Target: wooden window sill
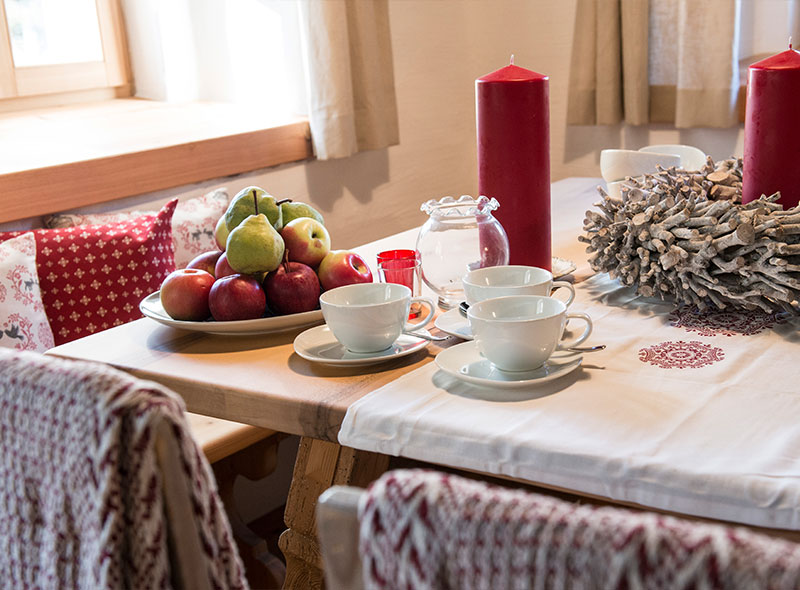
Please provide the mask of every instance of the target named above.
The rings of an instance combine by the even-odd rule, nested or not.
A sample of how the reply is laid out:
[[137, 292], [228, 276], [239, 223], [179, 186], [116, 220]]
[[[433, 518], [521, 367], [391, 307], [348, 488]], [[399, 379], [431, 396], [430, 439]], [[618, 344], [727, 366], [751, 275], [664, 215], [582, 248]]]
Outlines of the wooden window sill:
[[146, 193], [256, 170], [312, 157], [308, 122], [304, 119], [273, 121], [254, 108], [214, 103], [167, 104], [135, 99], [119, 99], [106, 102], [0, 114], [0, 223], [33, 217], [56, 211], [64, 211]]

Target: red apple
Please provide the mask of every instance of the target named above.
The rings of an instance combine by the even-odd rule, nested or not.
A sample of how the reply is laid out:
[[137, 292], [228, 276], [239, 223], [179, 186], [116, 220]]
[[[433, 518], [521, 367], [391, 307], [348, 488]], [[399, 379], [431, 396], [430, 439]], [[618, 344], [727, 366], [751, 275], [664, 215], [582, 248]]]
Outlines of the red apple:
[[321, 285], [324, 290], [355, 283], [366, 283], [373, 282], [373, 277], [370, 269], [362, 257], [354, 252], [346, 250], [332, 250], [322, 260], [317, 271]]
[[215, 270], [214, 274], [217, 279], [223, 278], [235, 274], [239, 274], [234, 270], [233, 270], [227, 260], [227, 254], [223, 252], [217, 261], [215, 266]]
[[216, 280], [211, 287], [208, 298], [211, 315], [216, 321], [225, 321], [255, 319], [263, 317], [266, 310], [266, 297], [260, 282], [250, 275], [234, 274]]
[[186, 268], [195, 268], [204, 270], [216, 277], [215, 269], [217, 261], [223, 253], [218, 250], [201, 253], [187, 264]]
[[308, 265], [298, 262], [285, 261], [275, 270], [267, 274], [263, 284], [270, 309], [278, 314], [290, 314], [310, 311], [318, 308], [321, 289], [319, 280], [313, 269]]
[[291, 261], [299, 262], [312, 267], [316, 267], [330, 250], [331, 242], [329, 233], [323, 224], [317, 220], [309, 217], [300, 217], [292, 220], [283, 227], [280, 233]]
[[167, 276], [161, 284], [160, 293], [160, 301], [166, 313], [175, 320], [194, 321], [204, 321], [210, 316], [209, 295], [215, 281], [213, 275], [203, 270], [195, 268], [187, 268], [174, 271]]

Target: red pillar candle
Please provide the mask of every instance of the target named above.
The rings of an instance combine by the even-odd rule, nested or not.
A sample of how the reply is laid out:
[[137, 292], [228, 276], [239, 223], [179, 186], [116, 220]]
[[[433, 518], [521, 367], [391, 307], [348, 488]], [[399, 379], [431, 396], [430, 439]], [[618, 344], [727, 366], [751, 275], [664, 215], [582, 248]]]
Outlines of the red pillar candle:
[[743, 164], [743, 204], [758, 199], [762, 194], [770, 195], [777, 191], [781, 192], [780, 202], [786, 209], [796, 206], [800, 200], [800, 52], [793, 50], [790, 45], [788, 50], [755, 63], [749, 67], [744, 135]]
[[511, 64], [476, 80], [476, 98], [479, 186], [479, 194], [496, 198], [500, 206], [494, 214], [507, 233], [510, 251], [510, 264], [530, 265], [551, 270], [550, 166], [549, 151], [549, 77], [514, 65], [512, 56]]

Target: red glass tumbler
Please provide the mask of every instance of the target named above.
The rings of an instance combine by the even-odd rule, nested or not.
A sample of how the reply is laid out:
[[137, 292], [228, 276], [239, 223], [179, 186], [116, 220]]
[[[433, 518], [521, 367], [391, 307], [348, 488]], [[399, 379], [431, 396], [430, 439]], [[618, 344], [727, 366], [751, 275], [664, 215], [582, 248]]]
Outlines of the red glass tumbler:
[[[415, 297], [420, 295], [421, 287], [421, 259], [419, 251], [410, 249], [397, 249], [380, 252], [377, 256], [377, 268], [379, 281], [399, 284], [407, 286]], [[416, 317], [421, 313], [416, 304], [412, 304], [409, 316], [410, 320]]]

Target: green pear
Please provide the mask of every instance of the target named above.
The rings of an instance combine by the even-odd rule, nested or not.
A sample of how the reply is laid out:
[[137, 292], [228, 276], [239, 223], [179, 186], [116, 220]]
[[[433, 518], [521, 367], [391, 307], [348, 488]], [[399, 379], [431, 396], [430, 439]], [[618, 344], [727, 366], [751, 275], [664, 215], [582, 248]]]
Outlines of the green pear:
[[239, 273], [250, 274], [269, 272], [277, 268], [283, 259], [285, 247], [283, 239], [264, 214], [250, 215], [230, 232], [226, 245], [226, 252], [228, 263], [232, 269]]
[[[228, 230], [231, 231], [241, 223], [249, 216], [259, 213], [265, 215], [268, 219], [270, 224], [278, 231], [283, 227], [281, 209], [273, 196], [268, 194], [264, 189], [254, 186], [250, 186], [238, 192], [231, 201], [225, 213], [225, 222]], [[256, 198], [258, 203], [256, 211]]]
[[286, 201], [280, 204], [282, 215], [282, 222], [284, 226], [294, 219], [305, 217], [315, 219], [324, 225], [323, 216], [315, 209], [306, 203]]

